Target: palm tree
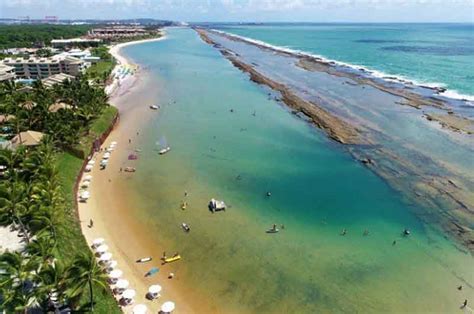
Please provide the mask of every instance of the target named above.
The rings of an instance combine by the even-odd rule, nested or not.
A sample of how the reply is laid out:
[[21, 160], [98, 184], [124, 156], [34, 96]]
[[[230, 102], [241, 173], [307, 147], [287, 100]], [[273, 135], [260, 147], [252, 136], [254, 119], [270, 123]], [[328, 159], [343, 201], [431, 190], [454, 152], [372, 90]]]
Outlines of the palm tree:
[[27, 257], [17, 252], [0, 254], [0, 269], [4, 270], [0, 274], [0, 293], [2, 296], [2, 306], [9, 312], [23, 312], [27, 314], [28, 310], [38, 306], [40, 297], [37, 289], [35, 288], [38, 281], [38, 265], [37, 258]]
[[22, 232], [26, 242], [30, 243], [29, 233], [25, 223], [28, 212], [28, 207], [26, 203], [29, 199], [27, 191], [28, 188], [26, 183], [21, 181], [16, 177], [13, 181], [4, 183], [0, 185], [0, 222], [5, 225], [16, 224], [20, 226]]
[[101, 268], [92, 254], [88, 253], [86, 254], [81, 254], [76, 257], [73, 263], [67, 270], [67, 282], [68, 288], [66, 291], [66, 295], [73, 300], [78, 301], [88, 291], [90, 299], [90, 303], [91, 311], [94, 312], [94, 286], [102, 290], [105, 290], [107, 286], [106, 281], [106, 276], [102, 268]]

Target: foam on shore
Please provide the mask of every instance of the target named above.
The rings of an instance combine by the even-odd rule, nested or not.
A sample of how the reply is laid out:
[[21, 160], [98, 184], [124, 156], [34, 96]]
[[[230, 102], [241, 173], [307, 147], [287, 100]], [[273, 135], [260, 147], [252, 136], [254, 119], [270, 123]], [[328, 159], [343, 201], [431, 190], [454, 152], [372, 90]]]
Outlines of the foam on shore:
[[438, 95], [453, 100], [464, 101], [466, 105], [474, 106], [474, 95], [468, 95], [462, 94], [454, 90], [447, 90], [444, 85], [446, 84], [434, 82], [420, 82], [410, 78], [406, 78], [400, 75], [391, 75], [378, 70], [370, 69], [364, 66], [330, 59], [321, 55], [309, 53], [301, 50], [285, 47], [273, 45], [263, 41], [254, 39], [247, 37], [234, 34], [215, 29], [210, 29], [214, 32], [238, 39], [256, 45], [262, 46], [273, 50], [278, 51], [296, 56], [313, 58], [322, 63], [358, 71], [378, 79], [382, 79], [388, 82], [400, 83], [406, 85], [412, 85], [433, 90]]

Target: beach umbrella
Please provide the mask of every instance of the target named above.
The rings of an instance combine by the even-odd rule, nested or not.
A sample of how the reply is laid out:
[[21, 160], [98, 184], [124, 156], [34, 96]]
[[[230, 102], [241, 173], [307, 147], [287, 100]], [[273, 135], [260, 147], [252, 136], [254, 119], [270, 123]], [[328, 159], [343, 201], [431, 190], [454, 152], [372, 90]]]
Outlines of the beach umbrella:
[[90, 181], [84, 181], [81, 183], [81, 187], [87, 188], [90, 184]]
[[113, 141], [109, 144], [112, 146], [113, 144], [113, 146], [117, 145], [117, 142], [115, 141]]
[[129, 286], [129, 282], [127, 280], [123, 279], [119, 279], [116, 283], [115, 286], [116, 288], [121, 289], [125, 289]]
[[104, 238], [98, 238], [94, 239], [92, 243], [94, 247], [95, 246], [98, 246], [104, 243], [105, 239], [104, 241]]
[[95, 161], [93, 160], [89, 160], [87, 164], [90, 165], [94, 165], [95, 163]]
[[129, 299], [134, 299], [132, 298], [136, 295], [136, 291], [132, 289], [128, 289], [124, 291], [122, 295], [124, 297], [122, 298]]
[[87, 191], [82, 191], [79, 196], [81, 199], [88, 200], [86, 199], [90, 198], [90, 193]]
[[115, 279], [117, 279], [121, 277], [123, 273], [121, 270], [117, 269], [114, 270], [109, 273], [109, 277]]
[[161, 311], [167, 313], [171, 313], [175, 308], [175, 303], [170, 301], [168, 301], [164, 303], [163, 304], [161, 307]]
[[91, 166], [93, 165], [88, 165], [85, 167], [85, 171], [87, 172], [91, 171], [93, 167]]
[[107, 152], [107, 154], [106, 152], [103, 156], [103, 159], [109, 159], [111, 155], [111, 154]]
[[138, 304], [134, 306], [132, 312], [134, 314], [145, 314], [147, 311], [147, 307], [143, 304]]
[[102, 254], [99, 259], [102, 262], [106, 262], [111, 260], [112, 256], [112, 254], [108, 252], [103, 254]]
[[88, 181], [92, 180], [92, 175], [86, 175], [84, 178], [84, 180], [88, 180]]
[[109, 262], [108, 265], [108, 269], [109, 269], [113, 270], [117, 265], [118, 264], [116, 260], [113, 260]]
[[110, 153], [115, 149], [112, 147], [108, 147], [106, 150], [106, 152]]
[[104, 253], [108, 250], [108, 246], [104, 244], [101, 245], [96, 248], [96, 252], [100, 253]]
[[163, 288], [159, 285], [151, 285], [148, 290], [149, 293], [155, 295], [159, 293], [162, 289]]

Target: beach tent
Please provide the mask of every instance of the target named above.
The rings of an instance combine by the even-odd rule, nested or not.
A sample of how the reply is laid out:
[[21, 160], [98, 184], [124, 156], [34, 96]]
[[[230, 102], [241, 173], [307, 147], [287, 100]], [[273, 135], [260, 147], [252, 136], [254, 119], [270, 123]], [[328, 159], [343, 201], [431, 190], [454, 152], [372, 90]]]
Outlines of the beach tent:
[[96, 247], [104, 243], [105, 239], [104, 241], [104, 238], [97, 238], [93, 240], [92, 245], [94, 247]]
[[122, 298], [129, 299], [133, 299], [136, 294], [136, 291], [132, 289], [128, 289], [124, 291], [122, 295], [124, 297]]
[[115, 285], [116, 288], [121, 289], [125, 289], [129, 286], [129, 282], [127, 280], [123, 279], [119, 279]]
[[104, 253], [108, 250], [108, 246], [104, 244], [101, 245], [96, 248], [96, 252], [99, 253]]
[[165, 313], [170, 313], [175, 309], [175, 305], [174, 302], [168, 301], [164, 303], [163, 304], [161, 307], [161, 311]]
[[121, 270], [117, 269], [114, 270], [109, 273], [109, 277], [115, 279], [117, 279], [121, 277], [123, 273]]
[[145, 314], [147, 311], [147, 307], [143, 304], [138, 304], [134, 306], [132, 312], [134, 314]]
[[149, 293], [154, 295], [159, 293], [162, 289], [163, 288], [159, 285], [151, 285], [148, 290]]
[[99, 257], [99, 260], [102, 262], [107, 262], [111, 260], [112, 256], [112, 254], [108, 252], [103, 254]]

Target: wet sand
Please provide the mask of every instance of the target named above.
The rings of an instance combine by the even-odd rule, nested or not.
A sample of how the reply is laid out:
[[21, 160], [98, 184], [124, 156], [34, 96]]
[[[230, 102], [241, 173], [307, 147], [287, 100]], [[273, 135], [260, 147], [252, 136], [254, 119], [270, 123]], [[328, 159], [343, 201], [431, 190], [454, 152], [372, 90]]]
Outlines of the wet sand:
[[[109, 164], [105, 170], [99, 170], [99, 163], [103, 152], [96, 153], [93, 158], [97, 162], [90, 173], [93, 177], [89, 190], [92, 197], [85, 203], [79, 203], [78, 208], [82, 232], [90, 245], [95, 238], [103, 237], [113, 255], [112, 259], [118, 262], [117, 268], [123, 271], [123, 278], [130, 282], [129, 288], [137, 290], [134, 304], [144, 303], [150, 312], [157, 313], [162, 303], [169, 300], [176, 303], [176, 313], [193, 313], [196, 308], [210, 312], [207, 304], [198, 298], [193, 298], [186, 292], [191, 287], [181, 287], [179, 275], [172, 279], [167, 279], [169, 272], [174, 268], [166, 266], [162, 268], [160, 258], [166, 245], [152, 240], [137, 220], [134, 214], [137, 204], [127, 196], [127, 180], [135, 174], [119, 171], [127, 166], [133, 166], [133, 161], [128, 161], [128, 154], [139, 148], [140, 130], [153, 115], [160, 113], [149, 109], [150, 100], [155, 99], [157, 91], [147, 87], [148, 79], [145, 70], [141, 70], [131, 77], [128, 84], [122, 84], [111, 97], [111, 104], [117, 107], [120, 113], [120, 120], [105, 142], [103, 148], [107, 147], [113, 140], [118, 142], [116, 149], [112, 152]], [[146, 295], [148, 287], [153, 284], [158, 284], [162, 286], [161, 297], [153, 301], [146, 300]], [[160, 267], [160, 272], [152, 277], [144, 278], [145, 273], [153, 267]], [[122, 63], [129, 61], [119, 54], [119, 48], [111, 51]], [[151, 262], [139, 264], [134, 262], [138, 259], [149, 256], [153, 258]], [[131, 313], [133, 305], [122, 308], [124, 312]], [[90, 218], [94, 221], [93, 228], [88, 227]]]

